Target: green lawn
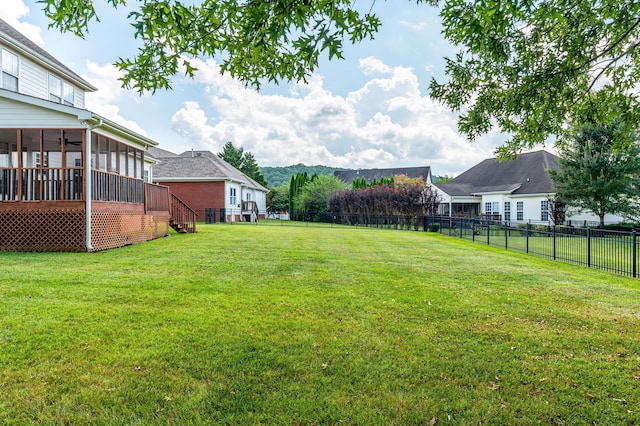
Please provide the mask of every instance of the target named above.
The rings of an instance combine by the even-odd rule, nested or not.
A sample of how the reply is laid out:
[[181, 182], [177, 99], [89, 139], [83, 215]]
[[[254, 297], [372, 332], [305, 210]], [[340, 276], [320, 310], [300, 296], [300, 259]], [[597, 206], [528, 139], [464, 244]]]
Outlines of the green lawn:
[[178, 235], [142, 244], [99, 253], [57, 254], [0, 253], [0, 424], [271, 424], [284, 425], [341, 424], [358, 425], [401, 424], [475, 425], [532, 424], [632, 424], [640, 419], [640, 281], [431, 233], [371, 229], [199, 224], [198, 235]]

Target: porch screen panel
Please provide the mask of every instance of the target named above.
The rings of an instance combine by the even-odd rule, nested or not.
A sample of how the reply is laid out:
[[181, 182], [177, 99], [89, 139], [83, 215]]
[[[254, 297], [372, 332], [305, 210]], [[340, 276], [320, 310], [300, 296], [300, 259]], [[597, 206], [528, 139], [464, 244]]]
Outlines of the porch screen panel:
[[41, 165], [42, 200], [59, 200], [63, 199], [62, 192], [62, 177], [63, 173], [62, 152], [64, 142], [63, 137], [63, 132], [58, 129], [54, 130], [43, 130]]
[[17, 200], [18, 186], [18, 162], [17, 139], [17, 130], [13, 129], [0, 129], [0, 200]]
[[42, 161], [41, 142], [40, 138], [41, 134], [41, 130], [21, 130], [22, 139], [21, 141], [22, 151], [21, 162], [22, 171], [21, 176], [22, 180], [21, 191], [21, 199], [27, 201], [36, 201], [41, 199], [41, 167]]
[[119, 201], [126, 202], [130, 202], [130, 193], [129, 180], [125, 178], [127, 175], [127, 147], [125, 144], [119, 143], [119, 173], [121, 177], [119, 181], [120, 185], [120, 197]]
[[79, 130], [64, 130], [64, 137], [65, 142], [64, 147], [65, 170], [64, 179], [64, 199], [69, 200], [82, 200], [83, 188], [83, 131]]

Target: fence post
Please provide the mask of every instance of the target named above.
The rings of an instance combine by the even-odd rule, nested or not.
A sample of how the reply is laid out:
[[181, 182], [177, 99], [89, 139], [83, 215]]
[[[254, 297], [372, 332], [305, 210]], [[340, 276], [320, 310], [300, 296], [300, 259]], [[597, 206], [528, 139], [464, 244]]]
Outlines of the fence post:
[[526, 253], [529, 253], [529, 239], [530, 223], [527, 223], [526, 226]]
[[487, 245], [490, 245], [490, 238], [491, 224], [487, 219], [486, 223], [487, 233]]
[[591, 267], [591, 233], [590, 228], [587, 228], [587, 266], [590, 267]]
[[508, 249], [508, 233], [507, 224], [505, 221], [504, 225], [505, 239], [505, 249]]
[[476, 223], [475, 219], [472, 218], [471, 221], [471, 227], [472, 237], [472, 241], [475, 242], [475, 233], [476, 233], [475, 229]]
[[556, 226], [554, 223], [552, 231], [553, 239], [553, 259], [556, 260]]
[[636, 248], [636, 233], [634, 228], [632, 231], [632, 275], [634, 278], [637, 277], [637, 269]]

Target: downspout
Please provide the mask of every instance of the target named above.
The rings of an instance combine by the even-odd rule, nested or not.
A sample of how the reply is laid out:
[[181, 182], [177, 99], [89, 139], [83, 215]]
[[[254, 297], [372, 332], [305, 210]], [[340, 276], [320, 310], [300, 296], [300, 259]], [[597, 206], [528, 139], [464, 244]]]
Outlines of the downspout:
[[86, 133], [85, 148], [85, 183], [86, 181], [85, 193], [86, 229], [85, 227], [86, 237], [86, 243], [87, 251], [93, 251], [91, 239], [91, 233], [92, 225], [91, 221], [92, 203], [92, 185], [91, 162], [92, 134], [92, 130], [101, 126], [103, 123], [102, 119], [98, 119], [94, 124], [88, 124]]

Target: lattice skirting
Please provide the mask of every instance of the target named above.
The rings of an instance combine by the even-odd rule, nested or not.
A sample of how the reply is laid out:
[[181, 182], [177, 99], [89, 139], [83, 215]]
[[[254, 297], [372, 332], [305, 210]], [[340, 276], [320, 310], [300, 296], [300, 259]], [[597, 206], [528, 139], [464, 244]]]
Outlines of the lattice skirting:
[[169, 224], [170, 218], [168, 214], [153, 215], [136, 212], [100, 211], [94, 211], [91, 215], [91, 235], [92, 249], [95, 251], [115, 248], [146, 241], [169, 235]]
[[0, 210], [0, 251], [66, 251], [70, 252], [77, 251], [86, 251], [85, 226], [85, 210], [74, 208], [31, 208], [22, 208], [13, 210]]

